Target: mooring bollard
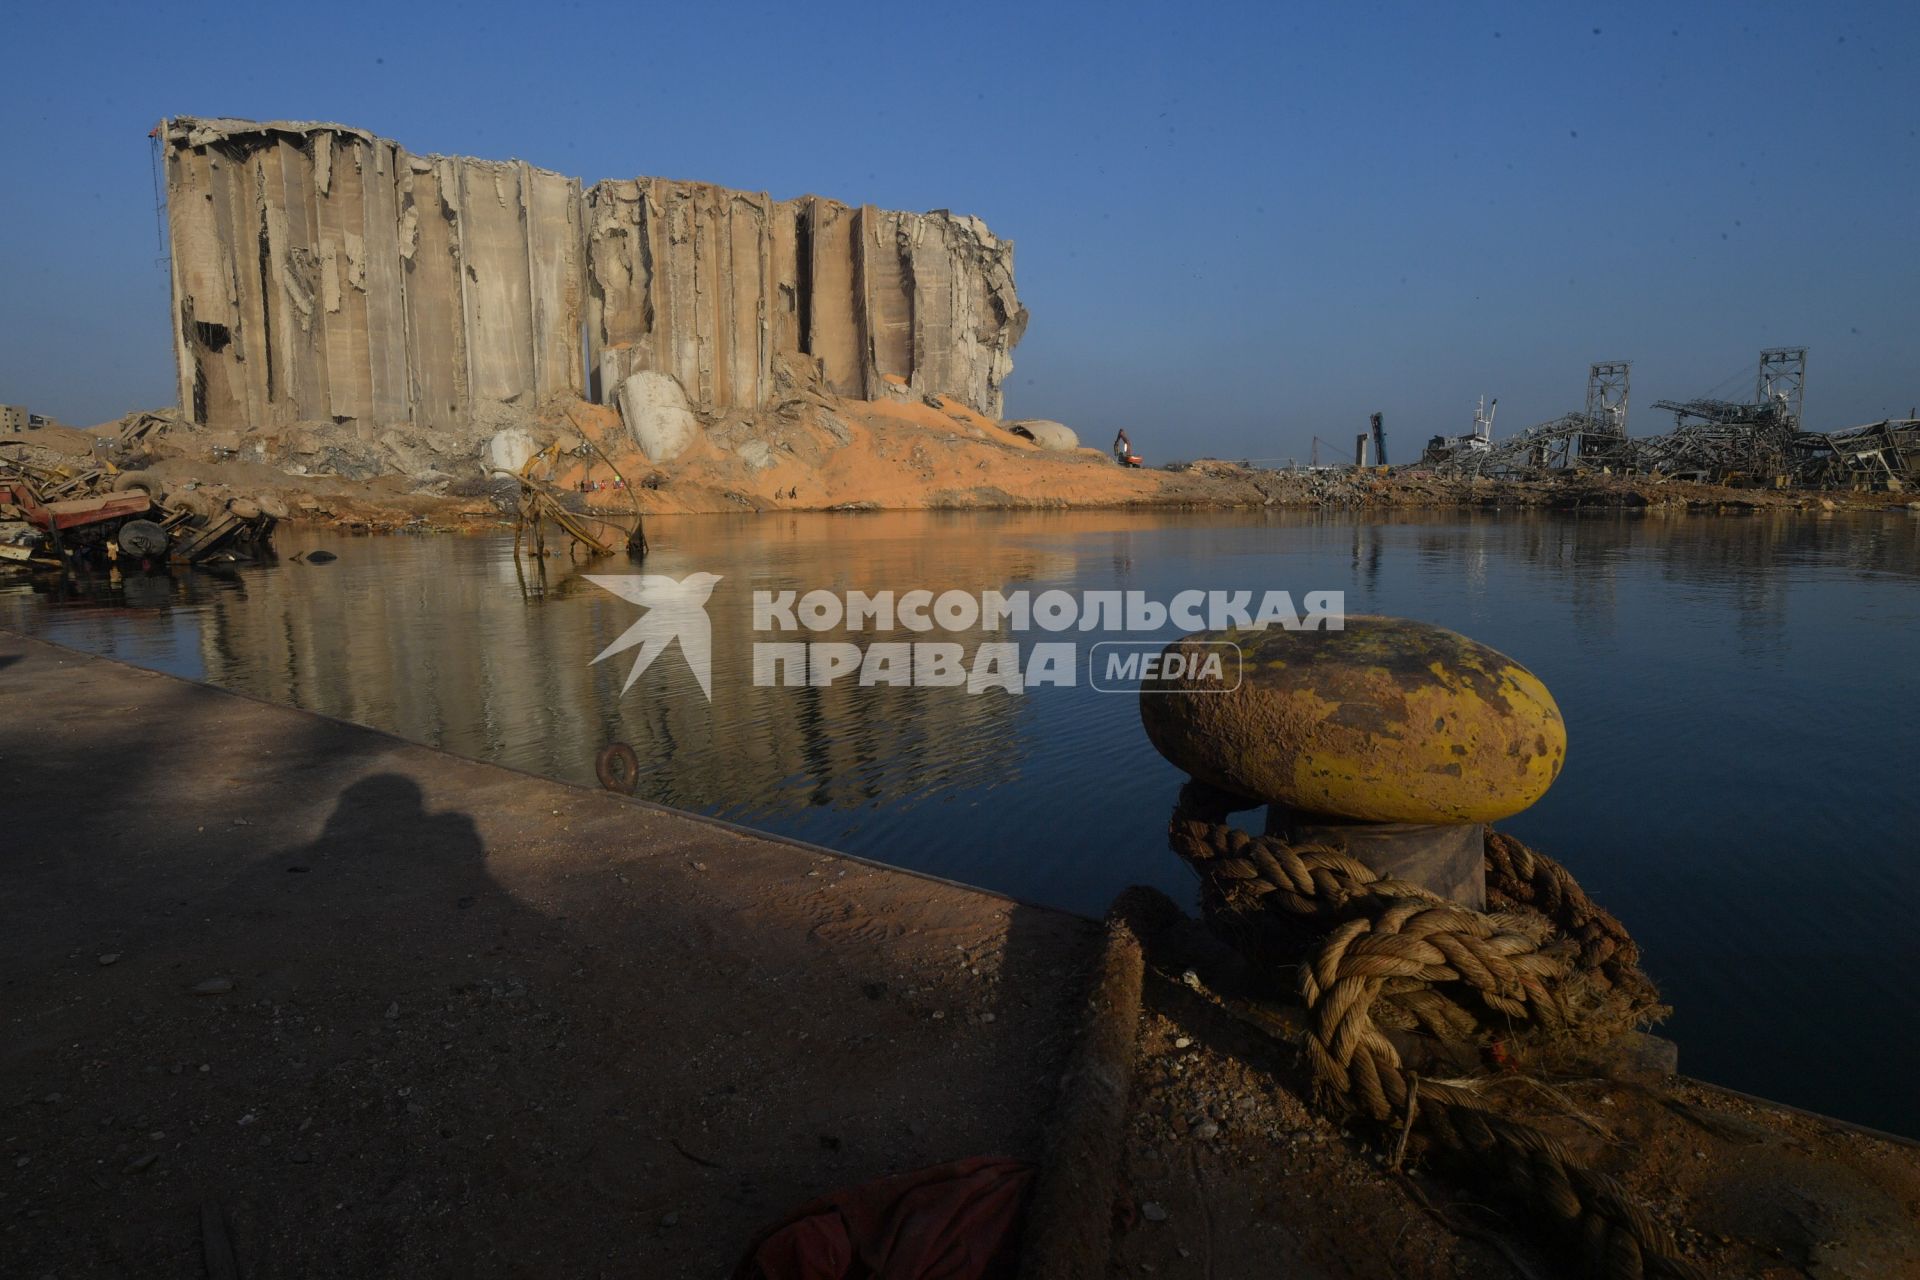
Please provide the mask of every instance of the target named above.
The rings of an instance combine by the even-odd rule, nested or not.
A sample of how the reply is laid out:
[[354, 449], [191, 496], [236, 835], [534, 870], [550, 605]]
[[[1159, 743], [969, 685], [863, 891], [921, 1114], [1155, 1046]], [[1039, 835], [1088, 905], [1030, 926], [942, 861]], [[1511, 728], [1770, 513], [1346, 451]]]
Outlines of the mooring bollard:
[[1186, 674], [1142, 682], [1141, 717], [1149, 738], [1164, 757], [1201, 782], [1267, 807], [1267, 831], [1294, 843], [1337, 844], [1368, 867], [1477, 910], [1485, 908], [1483, 826], [1527, 808], [1544, 794], [1562, 767], [1566, 746], [1565, 725], [1550, 693], [1531, 672], [1493, 649], [1446, 629], [1402, 619], [1354, 615], [1340, 631], [1197, 632], [1170, 645], [1196, 655], [1227, 641], [1240, 649], [1239, 672], [1226, 662], [1217, 675], [1195, 660], [1180, 664]]

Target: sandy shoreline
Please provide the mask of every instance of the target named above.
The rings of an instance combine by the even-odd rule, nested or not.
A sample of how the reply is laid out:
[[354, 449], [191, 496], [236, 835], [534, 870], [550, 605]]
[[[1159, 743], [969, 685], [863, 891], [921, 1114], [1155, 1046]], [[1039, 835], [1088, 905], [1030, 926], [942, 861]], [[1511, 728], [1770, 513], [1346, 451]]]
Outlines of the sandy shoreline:
[[[763, 512], [916, 510], [1607, 509], [1672, 512], [1920, 510], [1911, 494], [1734, 487], [1576, 471], [1543, 480], [1474, 480], [1439, 476], [1417, 466], [1382, 469], [1264, 470], [1221, 459], [1123, 469], [1100, 449], [1049, 450], [948, 397], [855, 401], [809, 394], [770, 410], [708, 421], [670, 462], [656, 464], [635, 447], [616, 409], [577, 400], [558, 402], [525, 424], [468, 439], [366, 439], [348, 427], [313, 423], [245, 434], [210, 432], [175, 419], [114, 459], [124, 468], [145, 471], [174, 494], [204, 489], [217, 498], [272, 494], [299, 520], [372, 530], [488, 527], [510, 518], [518, 503], [518, 483], [488, 459], [504, 448], [510, 463], [538, 447], [553, 450], [532, 465], [539, 482], [572, 508], [610, 517]], [[40, 464], [76, 465], [100, 452], [116, 423], [83, 431], [52, 427], [0, 443]]]

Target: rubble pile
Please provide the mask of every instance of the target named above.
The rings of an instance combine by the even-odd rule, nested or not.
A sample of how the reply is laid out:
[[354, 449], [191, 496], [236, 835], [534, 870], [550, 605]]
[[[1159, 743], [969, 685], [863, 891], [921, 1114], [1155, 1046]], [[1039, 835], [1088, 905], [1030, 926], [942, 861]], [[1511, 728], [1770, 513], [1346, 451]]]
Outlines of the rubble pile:
[[159, 475], [145, 469], [162, 437], [179, 421], [167, 413], [128, 414], [111, 434], [95, 435], [66, 430], [0, 446], [0, 566], [21, 569], [119, 568], [123, 563], [150, 569], [171, 564], [233, 564], [270, 556], [273, 526], [290, 512], [276, 492], [241, 493], [225, 485], [188, 484], [174, 489]]

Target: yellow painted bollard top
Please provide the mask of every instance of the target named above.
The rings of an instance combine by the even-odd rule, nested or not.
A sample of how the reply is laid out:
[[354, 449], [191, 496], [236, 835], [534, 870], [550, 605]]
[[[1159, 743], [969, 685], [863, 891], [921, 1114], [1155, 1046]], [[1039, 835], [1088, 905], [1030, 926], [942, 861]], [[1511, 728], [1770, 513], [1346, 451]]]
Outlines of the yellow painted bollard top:
[[1341, 631], [1198, 632], [1167, 647], [1198, 656], [1210, 642], [1234, 641], [1242, 654], [1237, 688], [1230, 659], [1217, 675], [1191, 659], [1182, 674], [1142, 681], [1141, 712], [1147, 735], [1162, 755], [1193, 777], [1251, 800], [1364, 821], [1418, 823], [1488, 822], [1519, 812], [1541, 798], [1561, 770], [1566, 750], [1565, 724], [1549, 691], [1527, 668], [1485, 645], [1439, 627], [1397, 618], [1353, 615]]

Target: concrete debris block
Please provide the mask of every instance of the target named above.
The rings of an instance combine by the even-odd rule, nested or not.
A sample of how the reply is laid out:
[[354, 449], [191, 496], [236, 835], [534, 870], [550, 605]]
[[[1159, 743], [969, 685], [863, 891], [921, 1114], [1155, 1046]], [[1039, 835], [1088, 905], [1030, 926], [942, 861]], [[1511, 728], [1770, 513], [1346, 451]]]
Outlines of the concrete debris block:
[[1028, 419], [1010, 422], [1006, 424], [1009, 431], [1033, 442], [1045, 450], [1055, 452], [1072, 452], [1080, 448], [1077, 435], [1072, 428], [1054, 420]]
[[486, 462], [489, 470], [517, 473], [538, 450], [538, 446], [530, 433], [524, 429], [510, 428], [495, 433], [486, 444]]
[[748, 440], [737, 447], [736, 454], [754, 470], [765, 470], [775, 465], [778, 460], [773, 448], [766, 440]]
[[629, 376], [620, 387], [618, 407], [638, 448], [654, 463], [664, 463], [679, 455], [696, 437], [699, 428], [682, 385], [673, 377], [665, 373], [643, 370]]
[[817, 424], [836, 446], [847, 447], [852, 441], [852, 432], [845, 422], [831, 413], [822, 412], [817, 415]]

